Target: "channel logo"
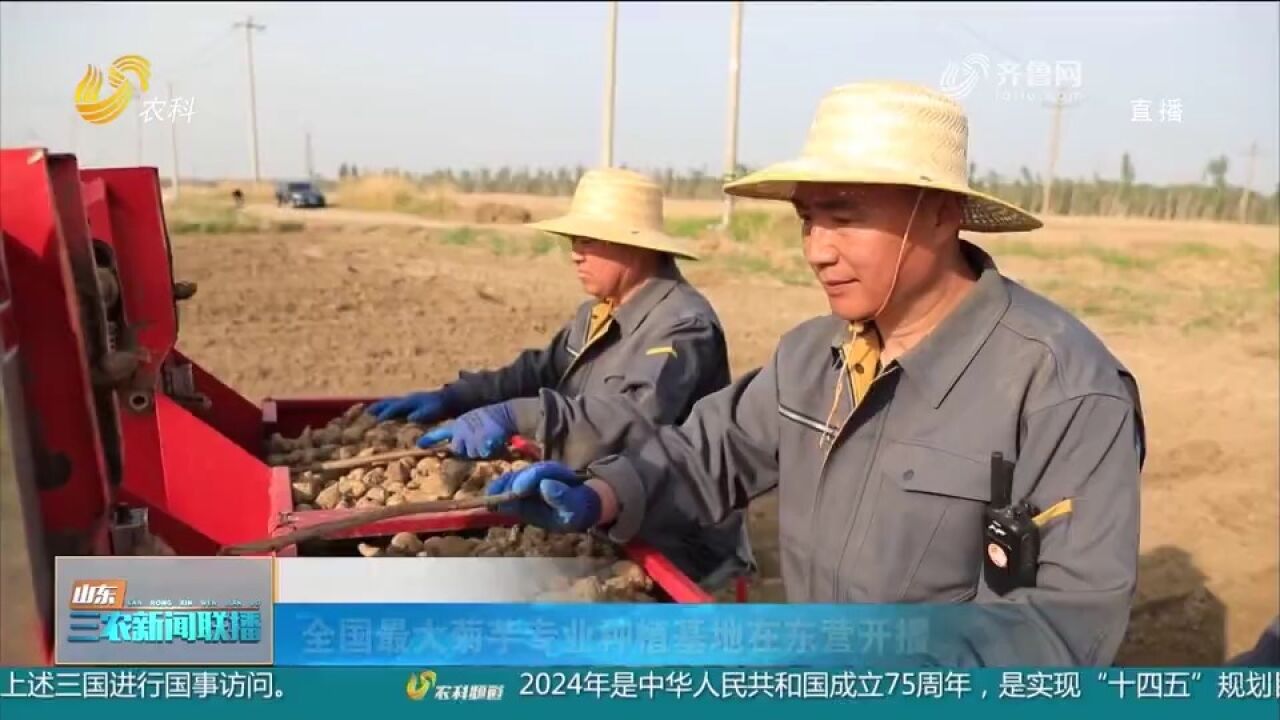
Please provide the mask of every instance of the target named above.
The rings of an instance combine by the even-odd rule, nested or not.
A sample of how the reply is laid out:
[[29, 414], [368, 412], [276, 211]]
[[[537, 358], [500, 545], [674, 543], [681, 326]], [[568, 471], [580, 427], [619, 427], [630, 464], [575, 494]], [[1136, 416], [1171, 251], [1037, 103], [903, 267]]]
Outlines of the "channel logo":
[[437, 676], [434, 671], [427, 670], [411, 675], [406, 685], [406, 693], [409, 698], [414, 701], [420, 701], [429, 695], [432, 688], [436, 684]]
[[504, 694], [504, 687], [500, 685], [467, 684], [447, 685], [438, 683], [437, 672], [426, 670], [410, 675], [405, 687], [405, 691], [410, 700], [417, 702], [431, 697], [438, 701], [500, 701]]

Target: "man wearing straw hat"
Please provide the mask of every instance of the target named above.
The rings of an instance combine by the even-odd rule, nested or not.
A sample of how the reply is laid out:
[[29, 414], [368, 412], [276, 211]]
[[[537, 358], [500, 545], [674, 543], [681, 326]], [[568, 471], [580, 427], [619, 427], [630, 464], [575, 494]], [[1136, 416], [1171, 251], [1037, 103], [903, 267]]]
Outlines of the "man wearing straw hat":
[[[698, 403], [683, 425], [634, 430], [624, 449], [588, 465], [585, 479], [547, 461], [491, 483], [490, 494], [511, 490], [531, 494], [505, 510], [556, 530], [598, 527], [616, 540], [712, 522], [777, 488], [783, 583], [792, 602], [976, 603], [962, 607], [995, 631], [996, 642], [972, 643], [978, 662], [993, 664], [1106, 664], [1112, 661], [1127, 626], [1138, 561], [1139, 475], [1145, 453], [1142, 415], [1134, 379], [1085, 326], [1060, 307], [1002, 276], [987, 253], [958, 235], [962, 231], [996, 233], [1031, 231], [1042, 224], [1023, 210], [968, 187], [967, 119], [960, 105], [934, 91], [902, 83], [861, 83], [837, 88], [822, 100], [801, 158], [765, 169], [725, 186], [731, 195], [790, 201], [802, 222], [803, 249], [832, 310], [787, 332], [766, 364]], [[1013, 462], [1011, 501], [1029, 503], [1016, 537], [1037, 532], [1039, 553], [1022, 553], [1033, 577], [1020, 580], [1007, 552], [988, 539], [994, 452]], [[591, 435], [622, 421], [604, 409], [575, 418], [564, 432]]]
[[[427, 448], [449, 439], [453, 452], [472, 458], [490, 457], [516, 435], [553, 442], [545, 443], [547, 455], [576, 468], [624, 444], [627, 423], [589, 437], [580, 433], [573, 444], [556, 442], [571, 419], [600, 407], [612, 407], [617, 415], [648, 423], [669, 424], [682, 422], [698, 399], [727, 385], [731, 379], [724, 336], [719, 319], [708, 301], [683, 278], [674, 258], [698, 259], [690, 241], [665, 234], [660, 186], [640, 173], [615, 168], [588, 171], [579, 182], [568, 214], [530, 226], [570, 239], [578, 278], [593, 300], [585, 302], [545, 348], [525, 350], [508, 366], [494, 370], [461, 373], [458, 380], [439, 389], [380, 401], [369, 408], [381, 420], [405, 416], [411, 421], [427, 424], [455, 416], [458, 420], [425, 433], [418, 444]], [[689, 574], [713, 589], [754, 567], [741, 514], [735, 513], [712, 529], [692, 528], [688, 534], [648, 538]]]

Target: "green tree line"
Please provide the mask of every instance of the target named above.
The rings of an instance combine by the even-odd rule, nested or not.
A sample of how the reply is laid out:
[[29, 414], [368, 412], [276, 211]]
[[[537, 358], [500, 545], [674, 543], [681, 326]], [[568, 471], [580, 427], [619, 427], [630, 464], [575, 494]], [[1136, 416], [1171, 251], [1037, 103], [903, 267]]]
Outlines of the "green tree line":
[[[1269, 196], [1227, 182], [1230, 163], [1226, 156], [1211, 159], [1204, 168], [1200, 182], [1192, 184], [1158, 185], [1137, 182], [1137, 173], [1127, 152], [1121, 159], [1118, 179], [1105, 179], [1096, 175], [1090, 179], [1056, 178], [1050, 188], [1049, 205], [1046, 213], [1043, 178], [1025, 167], [1015, 176], [1003, 176], [992, 169], [981, 173], [976, 165], [970, 165], [970, 181], [974, 188], [1039, 214], [1149, 218], [1153, 219], [1235, 221], [1259, 224], [1280, 224], [1280, 186]], [[581, 167], [549, 169], [510, 168], [446, 169], [419, 174], [395, 168], [371, 172], [404, 178], [419, 184], [446, 184], [462, 192], [493, 192], [544, 195], [571, 195], [586, 169]], [[650, 175], [662, 185], [665, 197], [688, 199], [720, 199], [724, 177], [695, 169], [685, 170], [632, 168]], [[371, 173], [345, 162], [339, 167], [339, 179]], [[753, 169], [741, 165], [734, 176], [742, 176]]]

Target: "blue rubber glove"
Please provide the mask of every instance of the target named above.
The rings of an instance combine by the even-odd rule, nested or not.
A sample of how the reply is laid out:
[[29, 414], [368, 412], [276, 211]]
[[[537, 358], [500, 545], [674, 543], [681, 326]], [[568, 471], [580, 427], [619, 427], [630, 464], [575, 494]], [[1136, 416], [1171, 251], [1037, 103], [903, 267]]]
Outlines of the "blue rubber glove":
[[449, 413], [447, 393], [441, 389], [436, 391], [412, 393], [401, 397], [386, 398], [370, 405], [367, 412], [374, 415], [379, 422], [406, 416], [409, 422], [424, 424], [430, 424], [449, 417]]
[[500, 403], [480, 408], [464, 414], [452, 422], [428, 432], [419, 439], [418, 446], [425, 449], [450, 440], [450, 450], [454, 455], [476, 459], [491, 458], [500, 450], [505, 448], [508, 440], [517, 432], [515, 418], [508, 404]]
[[508, 492], [518, 492], [523, 498], [497, 507], [498, 512], [519, 517], [523, 522], [550, 530], [565, 532], [583, 532], [593, 527], [599, 522], [602, 510], [601, 500], [598, 494], [584, 484], [584, 478], [565, 465], [550, 461], [536, 463], [519, 471], [506, 473], [495, 480], [486, 489], [487, 496]]

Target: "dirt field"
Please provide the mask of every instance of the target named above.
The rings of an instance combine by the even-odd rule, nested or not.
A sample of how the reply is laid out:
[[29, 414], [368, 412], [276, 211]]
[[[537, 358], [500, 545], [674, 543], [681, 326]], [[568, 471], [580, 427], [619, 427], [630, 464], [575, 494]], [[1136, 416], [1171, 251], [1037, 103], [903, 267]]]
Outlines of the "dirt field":
[[[1149, 428], [1150, 454], [1143, 482], [1142, 575], [1131, 638], [1120, 659], [1131, 663], [1214, 663], [1249, 646], [1280, 607], [1278, 409], [1277, 242], [1275, 229], [1063, 219], [1032, 236], [976, 238], [994, 254], [1005, 272], [1079, 313], [1139, 377]], [[179, 278], [199, 282], [199, 294], [183, 306], [180, 347], [249, 397], [364, 394], [377, 396], [437, 385], [453, 378], [460, 367], [493, 367], [509, 361], [519, 349], [544, 344], [582, 298], [562, 247], [519, 234], [459, 235], [457, 230], [386, 222], [377, 216], [278, 211], [308, 223], [303, 233], [175, 237], [174, 255]], [[685, 265], [686, 274], [708, 294], [728, 328], [733, 372], [739, 374], [765, 360], [781, 333], [803, 319], [827, 310], [817, 289], [714, 259]], [[781, 599], [776, 573], [776, 535], [772, 504], [766, 500], [752, 510], [765, 577], [753, 586], [754, 599]], [[685, 213], [714, 216], [714, 202], [683, 209]], [[550, 200], [541, 200], [538, 216], [557, 209]]]

